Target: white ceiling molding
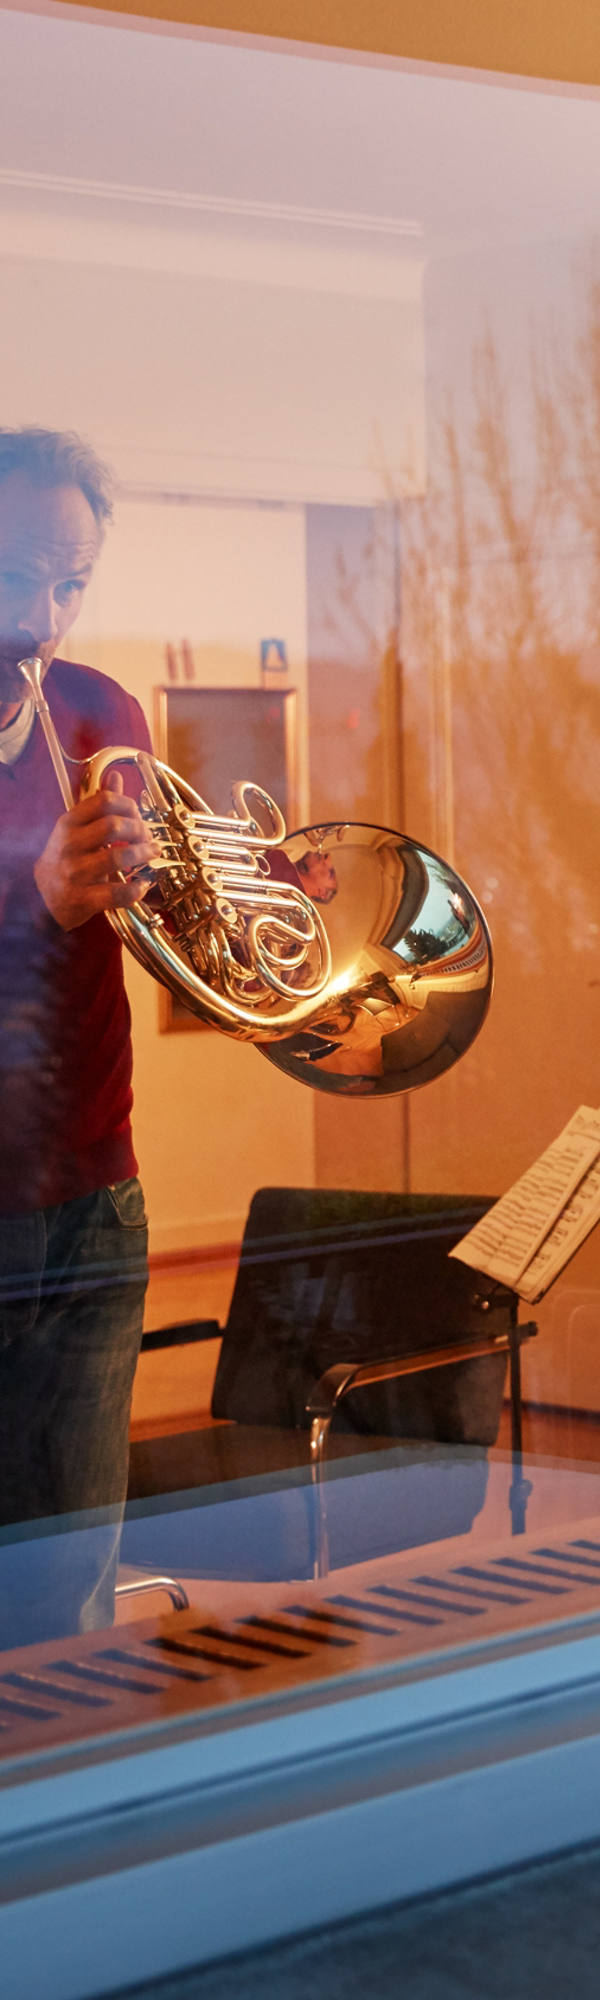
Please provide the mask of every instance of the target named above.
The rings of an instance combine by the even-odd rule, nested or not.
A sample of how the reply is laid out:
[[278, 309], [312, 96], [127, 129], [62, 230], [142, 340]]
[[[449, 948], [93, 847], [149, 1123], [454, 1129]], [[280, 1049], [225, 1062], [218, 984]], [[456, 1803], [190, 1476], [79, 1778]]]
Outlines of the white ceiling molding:
[[184, 190], [151, 188], [6, 167], [0, 169], [0, 256], [186, 274], [263, 286], [411, 301], [419, 292], [424, 248], [420, 225], [408, 220], [289, 204], [212, 196]]
[[47, 197], [64, 196], [85, 201], [98, 200], [173, 209], [225, 219], [263, 222], [272, 227], [278, 225], [298, 225], [310, 228], [387, 237], [391, 240], [422, 239], [422, 227], [418, 222], [405, 218], [300, 205], [225, 197], [188, 190], [127, 184], [10, 167], [0, 168], [0, 188], [42, 194]]

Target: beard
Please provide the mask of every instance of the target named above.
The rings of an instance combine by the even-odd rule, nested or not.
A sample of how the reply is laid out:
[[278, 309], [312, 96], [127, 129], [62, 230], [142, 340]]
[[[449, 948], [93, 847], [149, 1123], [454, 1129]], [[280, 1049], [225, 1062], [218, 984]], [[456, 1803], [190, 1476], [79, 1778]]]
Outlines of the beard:
[[[31, 694], [19, 669], [19, 659], [31, 657], [37, 650], [33, 647], [28, 648], [24, 640], [20, 646], [8, 641], [4, 641], [0, 636], [0, 706], [17, 703], [21, 704]], [[48, 663], [44, 662], [44, 672]]]

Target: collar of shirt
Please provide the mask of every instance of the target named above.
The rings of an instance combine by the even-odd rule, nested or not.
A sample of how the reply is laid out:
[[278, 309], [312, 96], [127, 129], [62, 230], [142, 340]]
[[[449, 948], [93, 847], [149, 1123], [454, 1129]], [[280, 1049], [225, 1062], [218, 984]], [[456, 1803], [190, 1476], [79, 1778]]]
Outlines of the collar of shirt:
[[0, 731], [0, 764], [11, 765], [15, 763], [27, 744], [35, 722], [35, 709], [33, 701], [26, 701], [12, 722], [4, 729]]

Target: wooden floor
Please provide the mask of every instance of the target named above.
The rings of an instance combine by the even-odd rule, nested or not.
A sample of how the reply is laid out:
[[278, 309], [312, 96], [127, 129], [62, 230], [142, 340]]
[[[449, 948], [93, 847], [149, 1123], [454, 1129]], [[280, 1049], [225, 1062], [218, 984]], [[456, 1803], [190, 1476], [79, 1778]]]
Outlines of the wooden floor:
[[[211, 1421], [210, 1404], [219, 1347], [218, 1341], [200, 1341], [191, 1345], [146, 1351], [140, 1355], [134, 1389], [131, 1434], [133, 1440], [195, 1428]], [[159, 1264], [152, 1266], [146, 1304], [145, 1327], [147, 1331], [197, 1318], [218, 1320], [222, 1326], [226, 1321], [236, 1273], [236, 1260], [229, 1257], [208, 1260], [192, 1259], [187, 1263]]]
[[[600, 1465], [600, 1420], [597, 1414], [549, 1409], [525, 1405], [523, 1412], [523, 1449], [526, 1457], [544, 1459], [564, 1459], [570, 1462]], [[510, 1407], [505, 1403], [495, 1450], [510, 1449]]]
[[207, 1258], [200, 1253], [185, 1260], [158, 1260], [151, 1264], [144, 1323], [145, 1329], [149, 1330], [194, 1318], [218, 1318], [223, 1325], [227, 1317], [237, 1269], [237, 1257], [225, 1253]]

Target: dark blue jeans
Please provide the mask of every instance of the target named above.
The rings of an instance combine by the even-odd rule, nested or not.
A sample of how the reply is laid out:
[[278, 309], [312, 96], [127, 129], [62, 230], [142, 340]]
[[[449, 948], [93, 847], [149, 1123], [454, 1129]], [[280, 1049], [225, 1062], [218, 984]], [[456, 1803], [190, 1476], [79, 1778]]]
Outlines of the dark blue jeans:
[[0, 1647], [5, 1648], [108, 1624], [112, 1618], [121, 1521], [127, 1483], [130, 1402], [141, 1333], [147, 1274], [147, 1229], [142, 1188], [135, 1178], [66, 1204], [19, 1217], [0, 1217]]

